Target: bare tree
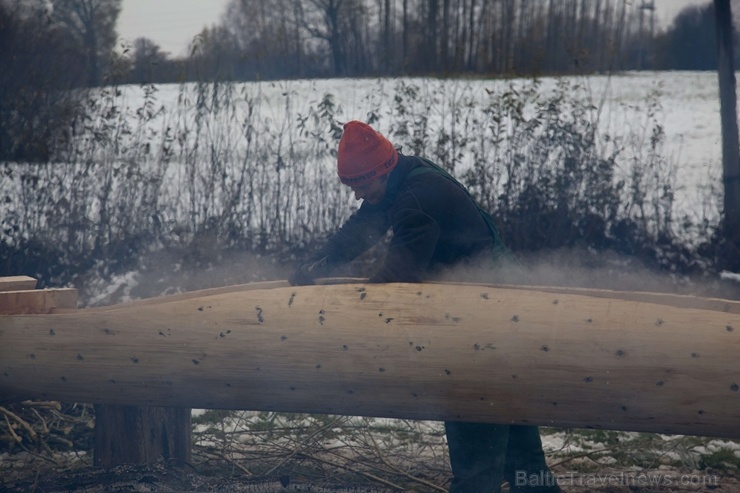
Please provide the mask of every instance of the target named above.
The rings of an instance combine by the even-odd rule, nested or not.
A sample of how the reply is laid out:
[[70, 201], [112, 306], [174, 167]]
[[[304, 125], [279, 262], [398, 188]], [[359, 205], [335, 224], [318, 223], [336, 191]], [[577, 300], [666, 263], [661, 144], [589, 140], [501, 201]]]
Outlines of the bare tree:
[[423, 63], [422, 67], [429, 71], [437, 71], [439, 67], [439, 53], [437, 49], [439, 34], [439, 25], [438, 20], [439, 4], [439, 0], [429, 0], [426, 2], [426, 31], [424, 34], [425, 41], [424, 46], [419, 50], [423, 55], [422, 59]]
[[382, 31], [378, 29], [374, 30], [375, 36], [372, 36], [370, 27], [368, 22], [369, 16], [368, 10], [363, 6], [362, 2], [356, 2], [353, 6], [351, 0], [348, 8], [346, 9], [342, 19], [343, 26], [342, 30], [345, 34], [346, 41], [343, 50], [345, 61], [343, 65], [348, 74], [365, 74], [384, 64], [384, 60], [377, 60], [384, 57], [381, 49], [376, 53], [372, 53], [368, 46], [376, 46], [380, 44], [379, 36]]
[[102, 83], [102, 70], [109, 58], [117, 38], [115, 26], [121, 7], [121, 0], [52, 0], [53, 15], [56, 20], [65, 26], [76, 36], [83, 47], [87, 63], [88, 73], [88, 85], [93, 86]]
[[130, 76], [136, 83], [153, 82], [156, 78], [158, 67], [164, 67], [168, 60], [167, 53], [162, 51], [160, 47], [155, 42], [148, 38], [140, 37], [135, 40], [133, 44], [133, 52], [132, 71]]
[[241, 76], [250, 77], [288, 77], [303, 74], [302, 54], [304, 49], [302, 45], [304, 40], [298, 20], [298, 8], [296, 3], [291, 0], [232, 0], [227, 6], [223, 22], [229, 36], [232, 40], [238, 53], [237, 60], [233, 61], [239, 66], [237, 73]]
[[[314, 37], [323, 40], [328, 43], [331, 54], [334, 75], [345, 75], [346, 60], [344, 49], [344, 44], [346, 33], [342, 28], [342, 16], [344, 8], [351, 0], [305, 0], [307, 1], [296, 0], [301, 8], [301, 19], [303, 27]], [[303, 3], [307, 3], [309, 8], [304, 8]]]
[[392, 28], [393, 10], [391, 0], [378, 0], [379, 8], [379, 21], [382, 25], [382, 45], [380, 66], [385, 74], [390, 73], [395, 66], [392, 45], [392, 41], [394, 34]]
[[440, 51], [439, 56], [441, 68], [444, 72], [450, 70], [450, 59], [449, 50], [452, 36], [451, 35], [451, 28], [452, 24], [450, 18], [450, 0], [442, 0], [442, 11], [441, 15], [442, 19], [442, 23], [440, 35]]
[[239, 57], [237, 48], [231, 32], [222, 25], [203, 29], [194, 39], [190, 47], [191, 54], [189, 60], [188, 69], [197, 80], [230, 80], [235, 78], [238, 67], [235, 62]]
[[53, 23], [49, 17], [50, 9], [18, 0], [0, 2], [0, 160], [15, 160], [41, 162], [51, 158], [56, 148], [66, 142], [72, 122], [79, 116], [81, 108], [78, 91], [68, 90], [84, 85], [84, 73], [82, 65], [68, 54], [78, 50], [78, 46], [68, 31]]
[[410, 30], [410, 17], [408, 5], [409, 0], [403, 0], [402, 7], [402, 66], [406, 69], [409, 63], [409, 50], [410, 38], [409, 34]]
[[642, 0], [642, 4], [619, 0], [289, 0], [231, 0], [223, 23], [227, 32], [236, 42], [238, 54], [236, 78], [326, 75], [365, 75], [373, 73], [430, 73], [472, 71], [483, 73], [563, 73], [577, 68], [582, 71], [639, 68], [639, 12], [646, 13], [649, 0]]
[[470, 0], [470, 4], [468, 8], [467, 17], [468, 21], [466, 30], [463, 37], [466, 48], [464, 53], [465, 61], [464, 61], [466, 70], [470, 71], [474, 70], [475, 60], [476, 56], [477, 36], [475, 35], [477, 3], [477, 0]]

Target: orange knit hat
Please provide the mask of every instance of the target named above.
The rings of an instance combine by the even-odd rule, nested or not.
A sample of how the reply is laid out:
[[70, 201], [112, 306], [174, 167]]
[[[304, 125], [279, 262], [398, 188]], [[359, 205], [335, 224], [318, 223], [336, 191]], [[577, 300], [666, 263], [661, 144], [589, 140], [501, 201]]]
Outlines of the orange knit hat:
[[391, 143], [383, 136], [368, 125], [359, 121], [350, 121], [344, 125], [344, 131], [338, 146], [338, 174], [342, 183], [352, 186], [366, 182], [390, 172], [396, 165], [398, 161], [398, 153]]

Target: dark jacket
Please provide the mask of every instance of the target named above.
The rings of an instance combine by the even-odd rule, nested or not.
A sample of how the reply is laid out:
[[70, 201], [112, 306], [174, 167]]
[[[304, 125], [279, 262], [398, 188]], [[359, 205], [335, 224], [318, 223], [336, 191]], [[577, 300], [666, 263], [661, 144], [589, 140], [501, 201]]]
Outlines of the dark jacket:
[[308, 262], [316, 262], [315, 277], [327, 275], [335, 267], [350, 261], [378, 242], [390, 228], [393, 233], [385, 260], [380, 268], [371, 278], [371, 282], [419, 282], [434, 276], [439, 270], [467, 259], [489, 255], [498, 241], [477, 206], [462, 186], [437, 172], [417, 172], [409, 175], [416, 167], [431, 167], [426, 161], [417, 157], [399, 155], [398, 163], [389, 176], [385, 198], [380, 204], [374, 205], [364, 202], [359, 209]]

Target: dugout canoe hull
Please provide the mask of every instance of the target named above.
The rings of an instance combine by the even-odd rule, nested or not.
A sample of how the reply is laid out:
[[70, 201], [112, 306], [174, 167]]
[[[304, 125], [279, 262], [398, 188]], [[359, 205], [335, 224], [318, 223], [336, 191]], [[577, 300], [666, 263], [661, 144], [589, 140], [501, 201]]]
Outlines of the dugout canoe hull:
[[101, 308], [73, 310], [50, 314], [0, 316], [0, 400], [43, 399], [115, 405], [237, 409], [354, 415], [431, 420], [453, 420], [638, 431], [740, 438], [740, 302], [673, 297], [671, 304], [645, 295], [649, 302], [627, 299], [641, 296], [540, 288], [528, 289], [465, 284], [353, 284], [299, 287], [270, 284], [207, 291]]

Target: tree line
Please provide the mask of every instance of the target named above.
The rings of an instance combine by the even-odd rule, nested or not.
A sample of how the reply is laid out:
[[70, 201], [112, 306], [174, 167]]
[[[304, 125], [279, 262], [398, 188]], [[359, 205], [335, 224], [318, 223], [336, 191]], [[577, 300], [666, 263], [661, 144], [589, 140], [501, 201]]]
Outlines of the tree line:
[[126, 48], [117, 43], [116, 25], [122, 0], [0, 0], [0, 159], [44, 161], [50, 158], [53, 148], [66, 141], [70, 129], [85, 113], [74, 89], [120, 84], [226, 80], [238, 81], [324, 77], [351, 77], [412, 75], [500, 77], [584, 73], [650, 69], [708, 70], [717, 68], [716, 46], [712, 3], [683, 10], [667, 30], [657, 30], [654, 1], [598, 0], [230, 0], [220, 23], [204, 29], [193, 38], [188, 57], [173, 58], [150, 39], [139, 38]]
[[110, 74], [117, 36], [115, 28], [122, 0], [0, 0], [0, 160], [43, 161], [50, 159], [55, 148], [68, 140], [70, 128], [84, 114], [80, 88], [101, 86], [111, 80]]
[[599, 73], [628, 70], [709, 70], [717, 67], [713, 7], [711, 3], [685, 9], [665, 31], [656, 27], [656, 11], [653, 1], [597, 0], [231, 0], [220, 24], [202, 30], [194, 39], [188, 58], [172, 60], [150, 39], [135, 40], [127, 81], [173, 81], [200, 78], [243, 80], [295, 78], [418, 75], [457, 76], [462, 74], [480, 76], [510, 76], [578, 73]]

